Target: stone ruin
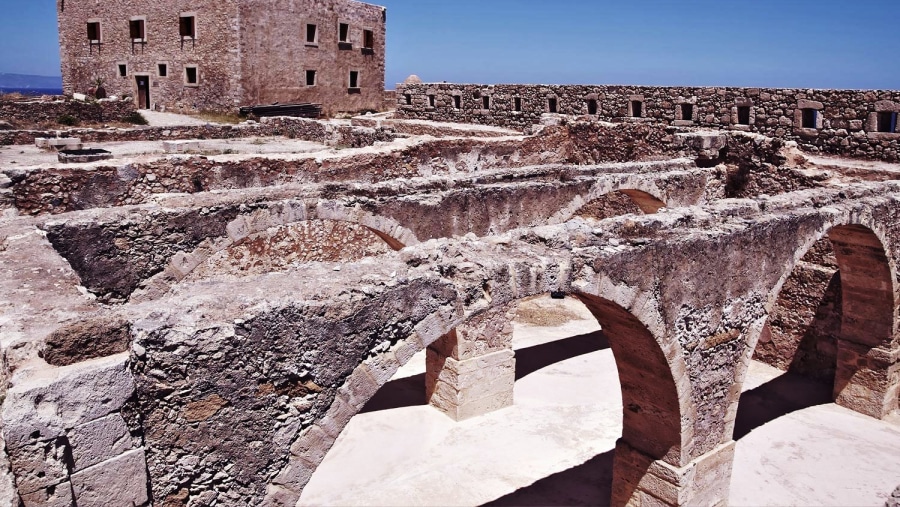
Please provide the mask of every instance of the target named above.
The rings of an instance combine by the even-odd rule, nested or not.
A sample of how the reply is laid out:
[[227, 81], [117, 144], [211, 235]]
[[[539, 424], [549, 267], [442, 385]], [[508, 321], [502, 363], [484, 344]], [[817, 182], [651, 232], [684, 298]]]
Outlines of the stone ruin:
[[[93, 163], [63, 165], [35, 157], [30, 165], [10, 162], [17, 155], [0, 150], [0, 336], [3, 396], [0, 495], [5, 505], [245, 505], [292, 506], [350, 418], [417, 352], [428, 351], [424, 390], [431, 405], [459, 421], [513, 404], [515, 360], [509, 326], [518, 302], [542, 293], [579, 299], [596, 317], [614, 354], [623, 394], [623, 430], [615, 450], [612, 505], [723, 505], [728, 497], [740, 389], [752, 358], [832, 382], [835, 403], [877, 419], [897, 410], [900, 373], [897, 320], [900, 252], [900, 167], [883, 162], [813, 155], [794, 142], [735, 129], [705, 129], [649, 121], [612, 123], [551, 115], [552, 120], [523, 131], [370, 115], [342, 124], [283, 119], [256, 126], [78, 133], [84, 139], [137, 142], [135, 153]], [[242, 149], [189, 153], [152, 152], [163, 139], [198, 139], [206, 143], [245, 142]], [[36, 133], [7, 136], [31, 143]]]

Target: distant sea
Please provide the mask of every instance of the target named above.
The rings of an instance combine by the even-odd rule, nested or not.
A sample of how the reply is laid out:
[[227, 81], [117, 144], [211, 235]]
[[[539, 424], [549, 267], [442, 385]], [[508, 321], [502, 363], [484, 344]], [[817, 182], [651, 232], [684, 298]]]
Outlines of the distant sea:
[[62, 88], [22, 88], [0, 87], [0, 93], [20, 93], [24, 95], [31, 95], [35, 96], [46, 95], [62, 95]]

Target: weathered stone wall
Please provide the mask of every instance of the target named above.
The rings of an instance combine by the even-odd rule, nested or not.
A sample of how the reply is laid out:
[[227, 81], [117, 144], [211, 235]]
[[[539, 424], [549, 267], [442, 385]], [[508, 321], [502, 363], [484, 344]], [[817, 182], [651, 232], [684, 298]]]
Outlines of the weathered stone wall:
[[[386, 12], [383, 7], [347, 0], [245, 0], [240, 2], [241, 80], [243, 102], [255, 104], [309, 102], [322, 104], [324, 114], [329, 115], [342, 112], [380, 111], [384, 109]], [[339, 23], [349, 24], [348, 45], [339, 45]], [[373, 31], [375, 45], [370, 49], [364, 48], [364, 30]], [[317, 25], [317, 41], [307, 43], [307, 24]], [[306, 73], [309, 69], [317, 72], [315, 86], [306, 86]], [[359, 80], [354, 90], [350, 88], [350, 71], [359, 71]]]
[[[540, 122], [542, 114], [551, 112], [550, 101], [555, 98], [557, 112], [570, 115], [588, 115], [593, 100], [596, 104], [595, 117], [605, 120], [635, 122], [651, 121], [675, 126], [726, 129], [759, 133], [771, 137], [798, 142], [804, 149], [813, 152], [892, 161], [900, 160], [900, 133], [877, 133], [877, 112], [900, 112], [900, 92], [888, 90], [812, 90], [790, 89], [690, 87], [505, 85], [442, 84], [400, 84], [397, 88], [397, 113], [399, 117], [505, 126], [524, 130]], [[803, 128], [803, 109], [817, 110], [814, 128]], [[691, 105], [691, 118], [684, 118], [682, 104]], [[746, 118], [739, 117], [741, 107], [748, 107]], [[516, 98], [520, 99], [521, 111], [515, 111]], [[485, 109], [485, 96], [489, 104]]]
[[[138, 77], [149, 79], [150, 97], [149, 108], [183, 111], [204, 110], [232, 110], [241, 105], [296, 102], [322, 103], [325, 114], [384, 109], [385, 8], [348, 0], [223, 0], [167, 0], [160, 2], [89, 2], [85, 0], [57, 0], [64, 91], [86, 93], [101, 78], [108, 94], [131, 97], [138, 104]], [[179, 16], [186, 13], [196, 15], [196, 37], [183, 39], [179, 30]], [[144, 41], [134, 42], [129, 34], [129, 20], [133, 17], [145, 17], [146, 36]], [[88, 21], [99, 21], [101, 26], [100, 44], [91, 44], [87, 35]], [[349, 23], [349, 49], [340, 49], [338, 43], [338, 23]], [[318, 35], [315, 43], [306, 43], [306, 25], [317, 24]], [[197, 66], [197, 84], [187, 83], [185, 67]], [[363, 29], [373, 31], [374, 46], [364, 49]], [[306, 70], [316, 70], [315, 86], [306, 86]], [[359, 81], [354, 89], [350, 89], [350, 71], [359, 71]], [[119, 64], [126, 65], [126, 76], [120, 76]], [[167, 65], [166, 76], [159, 72], [159, 64]]]
[[[217, 0], [168, 0], [157, 2], [95, 2], [87, 0], [57, 0], [64, 93], [87, 93], [99, 77], [108, 95], [133, 97], [137, 105], [137, 76], [149, 79], [151, 108], [175, 110], [233, 109], [241, 103], [240, 87], [239, 18], [237, 2]], [[179, 15], [192, 12], [196, 14], [196, 39], [183, 41], [179, 29]], [[145, 17], [146, 42], [133, 42], [129, 30], [129, 19], [139, 16]], [[100, 45], [90, 44], [87, 33], [88, 20], [98, 20], [101, 24]], [[198, 81], [196, 86], [186, 83], [185, 66], [197, 65]], [[167, 64], [167, 76], [160, 76], [158, 64]], [[126, 76], [119, 76], [119, 64], [126, 64]]]
[[[5, 121], [15, 126], [20, 124], [29, 125], [44, 123], [57, 123], [61, 116], [69, 115], [83, 122], [119, 122], [135, 110], [133, 102], [129, 101], [107, 100], [88, 102], [73, 100], [37, 101], [33, 100], [25, 101], [14, 101], [0, 100], [0, 121]], [[0, 131], [0, 135], [5, 135], [6, 131]], [[1, 140], [0, 144], [10, 144]]]

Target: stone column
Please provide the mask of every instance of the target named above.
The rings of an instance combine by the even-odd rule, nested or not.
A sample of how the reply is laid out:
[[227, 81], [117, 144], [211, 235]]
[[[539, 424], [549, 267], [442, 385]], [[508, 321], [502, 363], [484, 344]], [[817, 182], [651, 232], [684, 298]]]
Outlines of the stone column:
[[837, 363], [834, 392], [835, 403], [860, 413], [881, 419], [897, 409], [900, 390], [900, 349], [896, 348], [892, 350], [860, 344], [841, 338], [838, 342]]
[[490, 310], [474, 317], [467, 322], [436, 341], [427, 348], [426, 371], [426, 396], [432, 406], [458, 421], [495, 411], [512, 405], [515, 379], [515, 359], [512, 347], [512, 321], [516, 310], [503, 308]]
[[623, 438], [617, 442], [615, 453], [611, 505], [615, 507], [622, 506], [685, 506], [689, 505], [722, 506], [727, 505], [730, 485], [735, 441], [729, 441], [681, 466], [677, 466], [660, 459], [656, 459], [631, 446]]

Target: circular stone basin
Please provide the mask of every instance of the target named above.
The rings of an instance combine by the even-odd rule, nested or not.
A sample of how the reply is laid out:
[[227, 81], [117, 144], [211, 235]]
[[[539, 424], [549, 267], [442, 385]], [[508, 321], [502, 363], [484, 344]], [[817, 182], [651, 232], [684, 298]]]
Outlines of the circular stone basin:
[[62, 150], [58, 152], [58, 160], [62, 163], [81, 163], [112, 159], [112, 153], [106, 150], [100, 149], [79, 149], [75, 150]]

